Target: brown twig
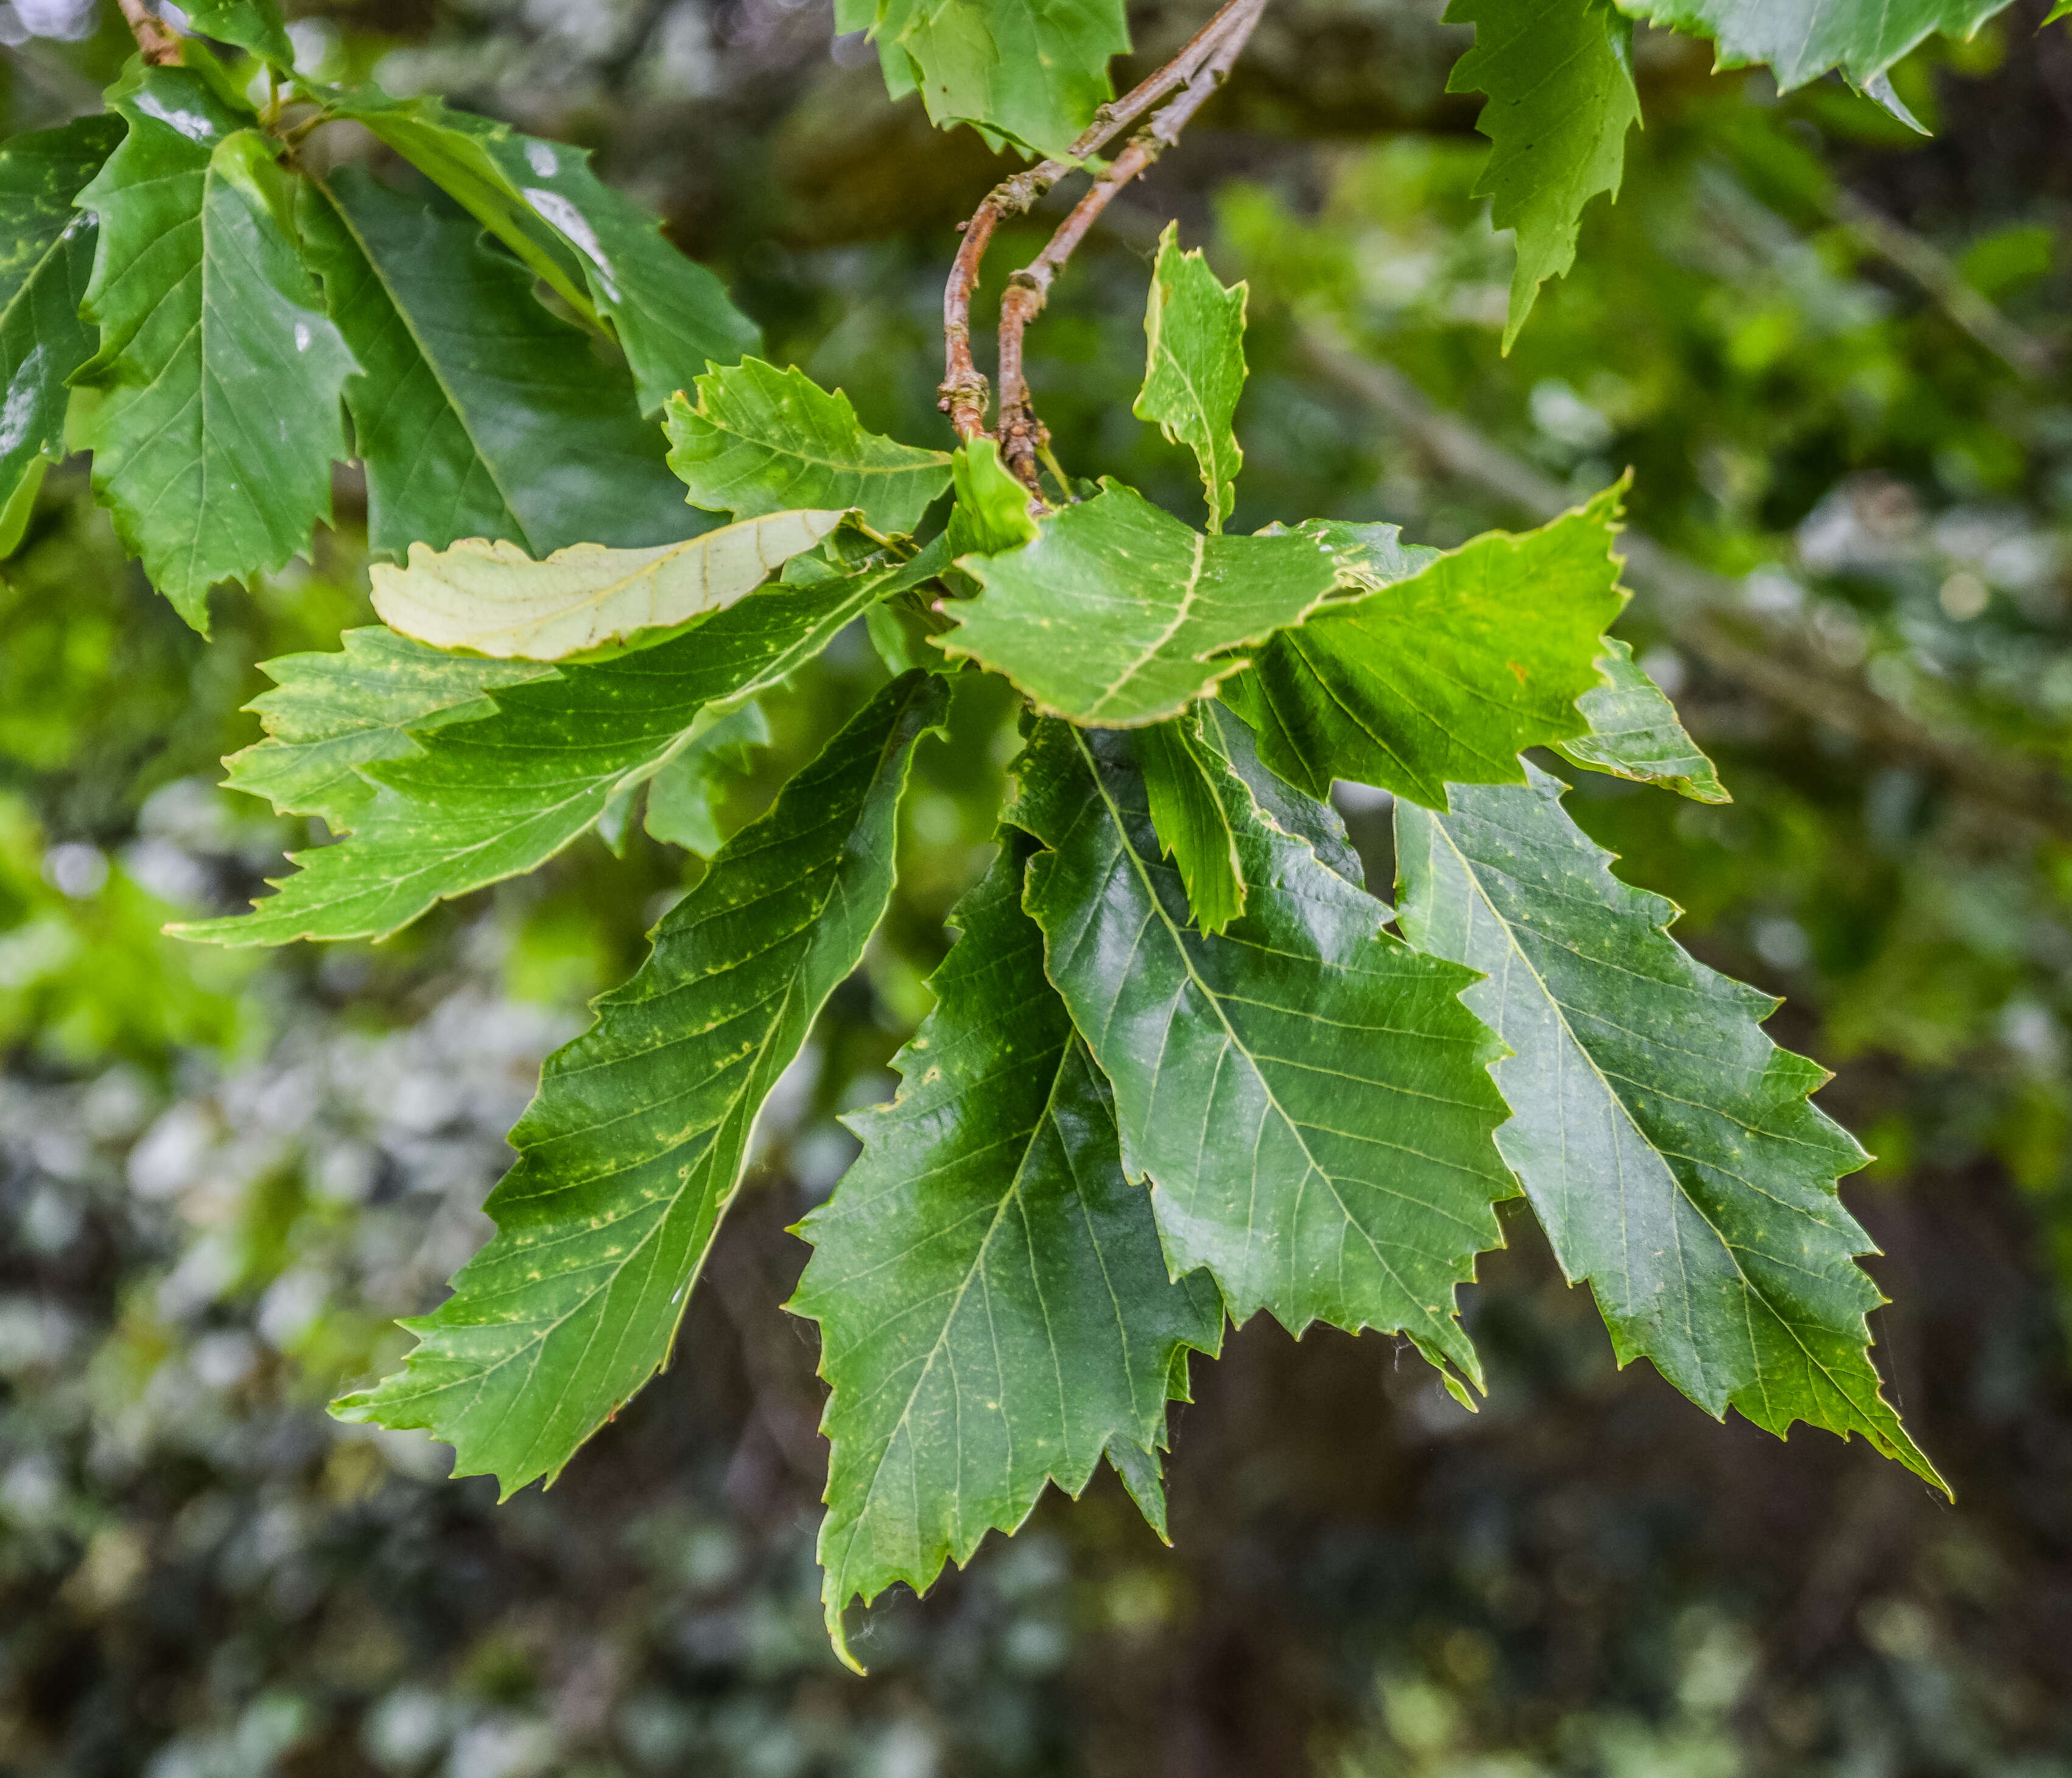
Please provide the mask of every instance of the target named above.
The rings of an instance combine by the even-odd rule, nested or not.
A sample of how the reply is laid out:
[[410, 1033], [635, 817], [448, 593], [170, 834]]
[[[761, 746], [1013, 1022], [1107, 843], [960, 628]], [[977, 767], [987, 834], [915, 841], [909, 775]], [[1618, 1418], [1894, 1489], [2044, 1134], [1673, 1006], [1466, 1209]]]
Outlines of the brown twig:
[[1050, 286], [1079, 244], [1120, 190], [1174, 144], [1194, 113], [1227, 76], [1264, 10], [1265, 0], [1240, 0], [1223, 28], [1180, 89], [1128, 143], [1061, 224], [1036, 260], [1011, 275], [1001, 303], [998, 364], [1000, 381], [998, 434], [1003, 462], [1034, 492], [1038, 486], [1038, 457], [1048, 437], [1035, 416], [1023, 368], [1023, 344], [1026, 327], [1044, 307]]
[[140, 0], [119, 0], [120, 10], [136, 40], [143, 60], [150, 66], [180, 65], [184, 57], [180, 38]]
[[1247, 36], [1264, 0], [1229, 0], [1165, 65], [1123, 97], [1104, 105], [1063, 157], [1046, 159], [994, 187], [963, 228], [963, 238], [946, 285], [944, 299], [945, 372], [939, 402], [962, 441], [985, 433], [988, 391], [986, 380], [975, 367], [970, 349], [969, 308], [985, 253], [999, 220], [1027, 211], [1078, 165], [1099, 151], [1151, 106], [1194, 80], [1240, 18]]

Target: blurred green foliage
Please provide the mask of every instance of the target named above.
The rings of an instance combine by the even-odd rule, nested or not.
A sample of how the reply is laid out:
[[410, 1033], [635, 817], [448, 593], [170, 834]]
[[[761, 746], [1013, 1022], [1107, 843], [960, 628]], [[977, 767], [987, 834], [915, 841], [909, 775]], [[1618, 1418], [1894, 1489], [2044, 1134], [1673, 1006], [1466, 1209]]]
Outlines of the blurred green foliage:
[[[385, 1364], [487, 1226], [478, 1211], [541, 1057], [639, 957], [643, 930], [702, 866], [631, 825], [387, 943], [253, 957], [160, 939], [165, 918], [240, 904], [298, 833], [214, 785], [218, 758], [256, 738], [257, 662], [364, 623], [364, 497], [347, 482], [314, 563], [218, 603], [216, 640], [195, 639], [123, 559], [76, 463], [51, 473], [0, 599], [0, 1772], [189, 1778], [261, 1773], [1230, 1774], [2056, 1774], [2072, 1772], [2062, 1648], [2072, 1616], [2072, 1400], [2064, 1336], [2072, 1295], [2072, 851], [2063, 830], [1955, 788], [1927, 761], [1807, 718], [1705, 664], [1646, 592], [1622, 626], [1737, 796], [1708, 809], [1586, 775], [1569, 805], [1629, 877], [1686, 908], [1679, 934], [1709, 961], [1791, 997], [1776, 1035], [1840, 1071], [1822, 1101], [1881, 1157], [1845, 1193], [1886, 1249], [1879, 1352], [1960, 1503], [1947, 1511], [1860, 1449], [1713, 1426], [1643, 1368], [1615, 1373], [1597, 1317], [1523, 1238], [1470, 1294], [1493, 1397], [1471, 1421], [1378, 1340], [1240, 1334], [1176, 1422], [1172, 1553], [1106, 1482], [864, 1632], [870, 1681], [838, 1677], [818, 1629], [810, 1537], [823, 1463], [810, 1333], [776, 1311], [804, 1254], [783, 1229], [828, 1191], [856, 1146], [835, 1116], [887, 1095], [887, 1058], [923, 1013], [948, 907], [982, 866], [1013, 722], [997, 685], [960, 684], [949, 741], [919, 755], [893, 917], [766, 1118], [758, 1182], [716, 1254], [672, 1368], [546, 1495], [444, 1483], [441, 1450], [325, 1420], [322, 1401]], [[1420, 0], [1288, 0], [1200, 127], [1079, 254], [1032, 340], [1037, 399], [1073, 474], [1118, 473], [1179, 510], [1198, 497], [1188, 456], [1131, 416], [1150, 253], [1169, 214], [1226, 278], [1250, 278], [1253, 373], [1238, 414], [1247, 467], [1234, 528], [1326, 512], [1445, 545], [1523, 517], [1320, 368], [1305, 340], [1326, 323], [1500, 451], [1581, 495], [1636, 467], [1631, 522], [1921, 722], [2053, 768], [2072, 752], [2071, 39], [2018, 6], [1966, 46], [1931, 42], [1894, 74], [1927, 142], [1835, 84], [1776, 101], [1762, 75], [1711, 77], [1701, 47], [1642, 35], [1646, 112], [1618, 204], [1586, 213], [1578, 264], [1499, 356], [1511, 252], [1468, 195], [1486, 150], [1444, 73], [1462, 37]], [[583, 142], [728, 278], [773, 351], [850, 395], [866, 426], [933, 445], [940, 283], [959, 220], [996, 175], [983, 150], [886, 105], [870, 54], [787, 0], [339, 3], [292, 25], [312, 73], [368, 70]], [[10, 130], [91, 108], [126, 47], [112, 6], [0, 10]], [[720, 782], [721, 829], [746, 821], [886, 676], [861, 630], [763, 706], [771, 744]], [[1968, 289], [2039, 356], [2020, 370], [1959, 323]], [[1377, 887], [1389, 878], [1385, 810], [1348, 805]], [[1049, 223], [1003, 231], [993, 263], [1022, 263]], [[1140, 43], [1177, 41], [1193, 16], [1146, 8]]]

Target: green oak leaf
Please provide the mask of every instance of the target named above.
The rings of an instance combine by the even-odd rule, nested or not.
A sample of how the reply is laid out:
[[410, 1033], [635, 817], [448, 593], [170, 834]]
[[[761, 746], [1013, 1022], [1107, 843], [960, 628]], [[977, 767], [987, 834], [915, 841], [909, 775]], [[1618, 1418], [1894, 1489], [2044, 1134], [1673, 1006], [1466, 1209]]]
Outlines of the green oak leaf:
[[783, 371], [752, 357], [697, 378], [695, 408], [681, 393], [671, 396], [665, 410], [670, 467], [689, 488], [691, 504], [746, 518], [791, 508], [860, 508], [865, 523], [883, 535], [910, 535], [918, 529], [923, 512], [951, 482], [949, 454], [911, 447], [862, 430], [845, 393], [822, 390], [796, 367]]
[[1183, 253], [1178, 247], [1178, 224], [1169, 224], [1161, 238], [1146, 310], [1147, 364], [1145, 378], [1132, 410], [1139, 418], [1157, 422], [1168, 442], [1187, 444], [1198, 459], [1207, 496], [1208, 530], [1219, 533], [1235, 507], [1235, 482], [1243, 461], [1232, 422], [1247, 372], [1243, 344], [1248, 286], [1224, 286], [1217, 280], [1199, 249]]
[[1259, 758], [1255, 735], [1240, 718], [1218, 701], [1206, 701], [1198, 706], [1204, 741], [1246, 784], [1261, 815], [1280, 831], [1306, 843], [1322, 865], [1356, 887], [1364, 887], [1365, 870], [1340, 816], [1328, 800], [1316, 798], [1271, 772]]
[[1363, 782], [1443, 809], [1449, 783], [1523, 782], [1520, 751], [1585, 735], [1589, 725], [1577, 701], [1601, 683], [1602, 633], [1626, 602], [1612, 547], [1623, 482], [1532, 533], [1488, 533], [1377, 592], [1335, 603], [1257, 651], [1252, 670], [1223, 694], [1258, 731], [1261, 755], [1276, 772], [1319, 797], [1335, 777]]
[[1149, 1179], [1168, 1267], [1178, 1274], [1207, 1266], [1240, 1323], [1263, 1307], [1297, 1334], [1314, 1322], [1404, 1331], [1466, 1400], [1448, 1364], [1479, 1385], [1479, 1362], [1456, 1316], [1455, 1286], [1472, 1277], [1476, 1255], [1502, 1241], [1494, 1204], [1515, 1190], [1490, 1138], [1506, 1113], [1486, 1071], [1498, 1047], [1459, 998], [1473, 975], [1383, 933], [1388, 908], [1323, 865], [1309, 846], [1265, 817], [1236, 775], [1219, 784], [1252, 894], [1244, 916], [1218, 938], [1192, 930], [1179, 875], [1162, 863], [1130, 736], [1050, 722], [1039, 722], [1018, 765], [1008, 818], [1047, 846], [1030, 861], [1024, 904], [1045, 932], [1047, 970], [1114, 1089], [1127, 1171]]
[[358, 768], [421, 752], [411, 734], [495, 714], [495, 706], [484, 695], [489, 689], [554, 677], [551, 666], [448, 654], [372, 625], [343, 632], [340, 651], [298, 653], [259, 664], [276, 685], [244, 707], [261, 716], [266, 738], [225, 760], [230, 770], [224, 785], [269, 800], [279, 814], [320, 815], [335, 833], [350, 830], [376, 788]]
[[760, 344], [760, 331], [732, 306], [718, 278], [665, 240], [655, 215], [598, 179], [590, 167], [589, 150], [531, 137], [471, 117], [487, 150], [536, 216], [549, 226], [578, 263], [594, 305], [610, 322], [635, 381], [642, 412], [654, 414], [713, 363], [731, 364]]
[[331, 314], [363, 369], [344, 388], [368, 482], [370, 544], [397, 557], [417, 541], [438, 549], [467, 537], [509, 541], [538, 557], [584, 541], [631, 546], [679, 539], [687, 529], [680, 486], [667, 470], [657, 430], [642, 418], [629, 373], [599, 361], [587, 335], [535, 300], [532, 272], [486, 245], [475, 220], [384, 187], [356, 168], [345, 167], [306, 187], [302, 219], [310, 262], [323, 279]]
[[1622, 1365], [1640, 1355], [1715, 1417], [1730, 1406], [1780, 1436], [1797, 1420], [1866, 1440], [1939, 1487], [1942, 1482], [1881, 1397], [1864, 1316], [1883, 1299], [1855, 1260], [1873, 1247], [1839, 1200], [1835, 1181], [1868, 1159], [1851, 1137], [1807, 1102], [1826, 1071], [1770, 1042], [1758, 1027], [1778, 1002], [1694, 961], [1667, 935], [1675, 905], [1622, 883], [1560, 807], [1561, 782], [1535, 768], [1525, 786], [1462, 788], [1446, 815], [1397, 805], [1402, 929], [1420, 949], [1486, 973], [1462, 997], [1513, 1051], [1493, 1072], [1514, 1116], [1497, 1134], [1569, 1278], [1591, 1282]]
[[1553, 743], [1555, 750], [1577, 765], [1637, 781], [1658, 783], [1696, 801], [1722, 805], [1733, 800], [1718, 780], [1716, 768], [1685, 731], [1670, 700], [1633, 659], [1630, 644], [1607, 636], [1603, 643], [1609, 652], [1598, 663], [1608, 682], [1585, 693], [1577, 706], [1590, 726], [1588, 735]]
[[184, 0], [181, 8], [191, 30], [201, 36], [245, 49], [283, 70], [291, 69], [295, 55], [274, 0]]
[[842, 512], [785, 512], [738, 522], [669, 544], [631, 549], [579, 542], [537, 561], [512, 544], [468, 538], [442, 552], [413, 543], [405, 566], [376, 563], [371, 570], [374, 609], [391, 629], [438, 648], [461, 648], [494, 657], [549, 661], [578, 657], [647, 632], [680, 628], [738, 603], [787, 562], [820, 544], [847, 516]]
[[120, 118], [102, 114], [79, 118], [60, 129], [16, 135], [0, 146], [0, 555], [18, 543], [46, 467], [64, 455], [64, 436], [71, 376], [94, 354], [96, 337], [78, 314], [97, 254], [97, 221], [75, 208], [74, 199], [101, 168], [123, 136]]
[[1482, 92], [1489, 97], [1477, 125], [1494, 146], [1473, 195], [1492, 198], [1491, 224], [1515, 232], [1516, 261], [1502, 348], [1507, 353], [1547, 278], [1564, 275], [1573, 264], [1581, 212], [1599, 192], [1616, 196], [1622, 179], [1626, 134], [1641, 118], [1632, 68], [1632, 25], [1605, 0], [1453, 0], [1445, 19], [1476, 27], [1474, 45], [1457, 60], [1448, 80], [1449, 93]]
[[291, 222], [291, 187], [268, 138], [249, 128], [189, 70], [152, 68], [113, 102], [130, 124], [127, 137], [77, 201], [99, 217], [100, 242], [84, 312], [101, 330], [99, 352], [76, 378], [105, 390], [88, 423], [94, 486], [125, 545], [191, 625], [207, 630], [207, 592], [216, 582], [278, 569], [308, 544], [313, 523], [331, 518], [331, 463], [347, 455], [340, 390], [357, 365], [302, 262]]
[[965, 442], [953, 455], [952, 464], [955, 500], [945, 531], [945, 546], [951, 559], [968, 554], [993, 555], [1013, 550], [1036, 539], [1039, 525], [1030, 509], [1030, 492], [1003, 463], [995, 440], [981, 437]]
[[[1391, 523], [1311, 520], [1292, 529], [1315, 538], [1333, 555], [1342, 592], [1355, 595], [1377, 591], [1414, 575], [1441, 558], [1445, 552], [1432, 546], [1405, 545], [1400, 541], [1400, 528]], [[1284, 528], [1269, 525], [1260, 534], [1273, 534]]]
[[398, 1373], [333, 1405], [340, 1418], [426, 1430], [456, 1449], [455, 1474], [494, 1473], [504, 1494], [561, 1469], [582, 1443], [668, 1360], [692, 1286], [739, 1183], [752, 1129], [768, 1093], [800, 1050], [822, 1004], [856, 966], [892, 892], [898, 802], [919, 737], [939, 730], [949, 692], [940, 676], [917, 672], [886, 685], [784, 789], [771, 810], [721, 850], [697, 884], [656, 927], [650, 956], [629, 982], [598, 999], [592, 1028], [547, 1060], [537, 1096], [511, 1134], [519, 1159], [484, 1205], [498, 1232], [453, 1279], [453, 1295], [430, 1315], [404, 1323], [421, 1341]]
[[1780, 90], [1788, 92], [1838, 68], [1859, 88], [1866, 87], [1933, 32], [1963, 39], [2008, 4], [2008, 0], [1615, 0], [1622, 12], [1661, 27], [1716, 39], [1718, 67], [1724, 68], [1765, 62], [1773, 69]]
[[768, 744], [772, 735], [761, 705], [751, 701], [726, 715], [698, 735], [650, 780], [643, 825], [651, 836], [709, 858], [724, 842], [717, 813], [730, 780], [749, 772], [755, 749]]
[[597, 822], [615, 795], [639, 785], [720, 715], [796, 670], [898, 581], [898, 569], [880, 563], [838, 572], [810, 558], [788, 565], [786, 576], [674, 640], [604, 661], [561, 666], [546, 677], [483, 687], [494, 713], [415, 735], [413, 751], [360, 767], [375, 792], [355, 809], [348, 838], [290, 858], [299, 869], [248, 914], [171, 928], [183, 936], [232, 945], [389, 936], [436, 903], [535, 867]]
[[837, 30], [870, 28], [880, 49], [890, 94], [895, 101], [918, 87], [932, 122], [944, 129], [964, 122], [1037, 154], [1062, 155], [1113, 92], [1107, 72], [1109, 59], [1131, 47], [1122, 0], [882, 0], [872, 19], [865, 5], [845, 7]]
[[634, 377], [642, 413], [654, 413], [713, 361], [730, 362], [759, 344], [758, 331], [733, 307], [714, 276], [668, 244], [653, 215], [598, 179], [589, 167], [587, 151], [522, 135], [499, 122], [448, 108], [434, 97], [395, 100], [372, 88], [315, 93], [336, 116], [360, 124], [447, 192], [585, 319], [607, 319]]
[[1104, 726], [1135, 726], [1172, 717], [1246, 664], [1225, 651], [1264, 640], [1279, 628], [1301, 622], [1335, 586], [1333, 560], [1315, 538], [1295, 533], [1248, 537], [1200, 534], [1123, 485], [1107, 479], [1100, 495], [1042, 520], [1035, 540], [1005, 554], [963, 556], [957, 565], [981, 584], [980, 596], [949, 607], [959, 626], [942, 638], [952, 657], [968, 656], [1008, 677], [1046, 713]]
[[1231, 768], [1204, 734], [1201, 714], [1197, 710], [1137, 731], [1136, 759], [1145, 783], [1149, 813], [1164, 856], [1170, 858], [1180, 873], [1196, 925], [1203, 934], [1219, 933], [1244, 911], [1248, 892], [1236, 836], [1217, 785]]
[[967, 1562], [989, 1529], [1018, 1529], [1049, 1481], [1075, 1496], [1118, 1442], [1137, 1455], [1163, 1443], [1168, 1394], [1185, 1399], [1187, 1351], [1216, 1352], [1223, 1323], [1220, 1298], [1203, 1274], [1169, 1281], [1148, 1195], [1124, 1178], [1111, 1094], [1043, 969], [1043, 936], [1021, 907], [1026, 839], [1010, 834], [988, 874], [950, 916], [963, 934], [931, 982], [939, 1003], [894, 1063], [903, 1079], [895, 1101], [847, 1119], [864, 1146], [832, 1196], [797, 1229], [815, 1249], [790, 1308], [821, 1325], [821, 1372], [831, 1387], [822, 1426], [832, 1448], [819, 1550], [828, 1628], [845, 1661], [842, 1610], [900, 1581], [923, 1591], [949, 1560]]

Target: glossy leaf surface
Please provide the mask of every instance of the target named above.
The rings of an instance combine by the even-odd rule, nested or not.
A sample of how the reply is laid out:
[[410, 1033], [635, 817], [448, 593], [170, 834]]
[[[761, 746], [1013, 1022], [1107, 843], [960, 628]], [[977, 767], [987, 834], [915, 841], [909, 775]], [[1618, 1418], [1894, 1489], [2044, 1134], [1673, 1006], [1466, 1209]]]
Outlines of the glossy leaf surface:
[[1136, 731], [1135, 759], [1144, 779], [1149, 813], [1162, 850], [1180, 873], [1196, 926], [1204, 933], [1220, 932], [1244, 911], [1248, 892], [1235, 834], [1217, 784], [1230, 768], [1204, 735], [1199, 714], [1190, 710], [1166, 722]]
[[849, 1119], [865, 1146], [832, 1198], [800, 1227], [815, 1249], [791, 1307], [821, 1324], [821, 1369], [832, 1389], [822, 1426], [832, 1446], [820, 1551], [829, 1629], [843, 1653], [842, 1609], [899, 1581], [924, 1591], [948, 1560], [968, 1561], [989, 1529], [1015, 1530], [1049, 1481], [1076, 1496], [1112, 1441], [1138, 1449], [1162, 1444], [1168, 1393], [1185, 1393], [1185, 1352], [1218, 1349], [1223, 1319], [1221, 1299], [1203, 1274], [1169, 1282], [1148, 1194], [1124, 1178], [1111, 1096], [1043, 969], [1043, 936], [1021, 907], [1026, 839], [1010, 834], [989, 873], [952, 916], [963, 934], [931, 981], [939, 1003], [894, 1063], [903, 1078], [895, 1101]]
[[1719, 66], [1729, 68], [1762, 62], [1771, 66], [1781, 89], [1789, 91], [1838, 68], [1858, 87], [1866, 86], [1932, 32], [1963, 39], [2005, 6], [2008, 0], [1616, 0], [1622, 12], [1657, 25], [1716, 39]]
[[60, 129], [17, 135], [0, 146], [0, 554], [12, 548], [45, 465], [62, 459], [70, 378], [95, 351], [95, 334], [77, 312], [89, 281], [97, 244], [97, 220], [74, 207], [74, 199], [100, 170], [123, 135], [121, 120], [105, 115], [79, 118]]
[[583, 541], [627, 546], [671, 542], [695, 527], [683, 508], [681, 487], [668, 471], [658, 430], [642, 418], [629, 374], [599, 360], [588, 336], [535, 299], [532, 273], [485, 242], [475, 220], [385, 187], [349, 167], [308, 190], [302, 215], [310, 263], [323, 279], [331, 312], [363, 369], [344, 389], [368, 481], [370, 544], [398, 558], [418, 541], [438, 549], [467, 537], [509, 541], [537, 556]]
[[1422, 949], [1486, 973], [1462, 997], [1515, 1052], [1493, 1069], [1513, 1114], [1496, 1141], [1521, 1180], [1568, 1278], [1591, 1282], [1622, 1364], [1641, 1355], [1716, 1417], [1731, 1407], [1780, 1436], [1796, 1421], [1855, 1434], [1941, 1485], [1880, 1393], [1864, 1316], [1883, 1299], [1856, 1261], [1872, 1244], [1840, 1202], [1835, 1181], [1868, 1159], [1854, 1139], [1807, 1102], [1826, 1071], [1773, 1044], [1758, 1027], [1778, 1002], [1694, 961], [1667, 935], [1674, 904], [1622, 883], [1560, 807], [1561, 783], [1536, 768], [1525, 786], [1462, 788], [1449, 815], [1397, 805], [1403, 930]]
[[1128, 738], [1041, 723], [1019, 764], [1009, 817], [1050, 848], [1030, 859], [1025, 904], [1045, 932], [1046, 967], [1115, 1091], [1126, 1170], [1148, 1179], [1170, 1269], [1209, 1268], [1240, 1323], [1263, 1307], [1297, 1333], [1318, 1319], [1347, 1329], [1400, 1329], [1430, 1360], [1480, 1381], [1479, 1363], [1457, 1319], [1453, 1291], [1501, 1237], [1493, 1204], [1515, 1190], [1490, 1137], [1506, 1113], [1486, 1071], [1497, 1045], [1458, 998], [1471, 974], [1382, 933], [1387, 908], [1322, 865], [1310, 847], [1270, 822], [1234, 775], [1220, 784], [1252, 895], [1245, 916], [1219, 938], [1192, 931], [1179, 875], [1163, 862]]
[[95, 487], [125, 545], [191, 624], [206, 628], [208, 589], [218, 581], [278, 570], [308, 544], [312, 524], [331, 517], [331, 463], [347, 453], [339, 392], [356, 364], [301, 261], [292, 229], [290, 187], [265, 139], [187, 69], [158, 67], [113, 102], [130, 125], [127, 137], [77, 201], [99, 217], [100, 243], [84, 311], [101, 331], [98, 352], [78, 378], [105, 390], [89, 425]]
[[456, 1448], [456, 1474], [494, 1473], [506, 1495], [537, 1476], [556, 1475], [582, 1442], [665, 1362], [713, 1233], [737, 1187], [753, 1126], [767, 1093], [802, 1046], [822, 1003], [857, 965], [893, 889], [896, 810], [917, 739], [939, 722], [948, 694], [939, 676], [915, 673], [885, 688], [784, 790], [771, 811], [719, 853], [705, 877], [656, 927], [649, 958], [627, 983], [600, 998], [591, 1030], [548, 1059], [539, 1093], [512, 1134], [519, 1159], [486, 1204], [498, 1233], [454, 1279], [454, 1294], [433, 1315], [405, 1323], [421, 1340], [400, 1372], [336, 1405], [341, 1418], [426, 1430]]

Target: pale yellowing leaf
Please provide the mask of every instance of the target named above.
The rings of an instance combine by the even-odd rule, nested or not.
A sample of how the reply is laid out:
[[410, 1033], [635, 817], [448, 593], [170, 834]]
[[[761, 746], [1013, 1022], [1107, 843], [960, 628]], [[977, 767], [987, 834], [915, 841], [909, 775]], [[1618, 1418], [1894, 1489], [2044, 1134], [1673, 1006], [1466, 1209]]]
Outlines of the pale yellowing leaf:
[[512, 543], [467, 538], [441, 552], [413, 543], [405, 566], [376, 564], [371, 571], [375, 611], [392, 629], [432, 646], [505, 659], [561, 661], [604, 648], [643, 632], [673, 628], [726, 608], [759, 586], [775, 571], [832, 533], [846, 514], [838, 511], [788, 511], [749, 520], [665, 545], [627, 549], [585, 542], [566, 547], [537, 561]]

